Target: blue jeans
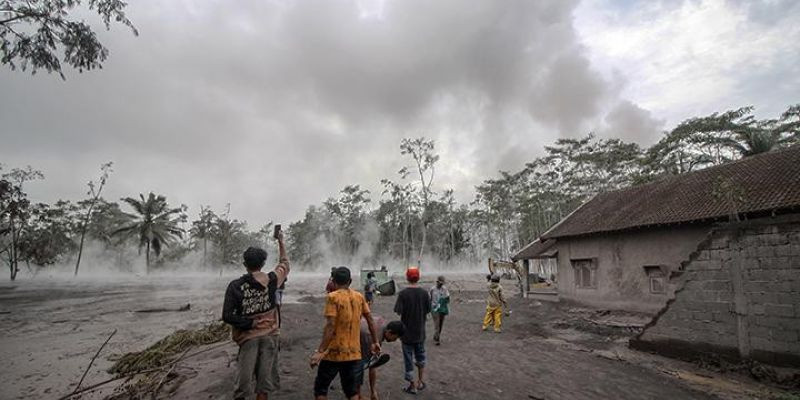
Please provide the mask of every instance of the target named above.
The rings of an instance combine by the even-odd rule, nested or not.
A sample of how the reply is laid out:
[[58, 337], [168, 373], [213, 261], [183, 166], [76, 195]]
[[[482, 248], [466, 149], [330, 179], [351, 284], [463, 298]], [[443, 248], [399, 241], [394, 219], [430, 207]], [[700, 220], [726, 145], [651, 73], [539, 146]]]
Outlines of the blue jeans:
[[[424, 342], [421, 343], [407, 344], [403, 342], [402, 347], [404, 361], [405, 375], [405, 380], [412, 382], [414, 381], [414, 368], [415, 364], [419, 368], [423, 368], [426, 363], [426, 354], [424, 344]], [[413, 363], [415, 359], [417, 363]]]

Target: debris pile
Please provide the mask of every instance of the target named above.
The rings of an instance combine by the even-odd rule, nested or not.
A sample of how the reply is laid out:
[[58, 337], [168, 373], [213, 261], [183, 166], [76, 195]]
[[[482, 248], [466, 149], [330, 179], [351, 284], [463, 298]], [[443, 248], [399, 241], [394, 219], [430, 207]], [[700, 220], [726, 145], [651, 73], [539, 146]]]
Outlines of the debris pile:
[[230, 331], [228, 326], [221, 322], [216, 322], [199, 329], [191, 330], [179, 330], [162, 339], [145, 350], [126, 354], [119, 358], [108, 371], [118, 377], [129, 377], [126, 381], [116, 389], [111, 399], [142, 399], [152, 395], [154, 399], [165, 384], [176, 378], [178, 374], [173, 373], [178, 363], [183, 359], [196, 355], [204, 351], [199, 351], [186, 357], [189, 351], [199, 346], [225, 341], [230, 337]]
[[229, 327], [220, 321], [196, 330], [179, 330], [162, 339], [145, 350], [126, 354], [119, 358], [110, 369], [109, 373], [120, 374], [125, 374], [163, 366], [172, 361], [174, 357], [188, 349], [202, 345], [211, 344], [227, 339], [230, 334]]

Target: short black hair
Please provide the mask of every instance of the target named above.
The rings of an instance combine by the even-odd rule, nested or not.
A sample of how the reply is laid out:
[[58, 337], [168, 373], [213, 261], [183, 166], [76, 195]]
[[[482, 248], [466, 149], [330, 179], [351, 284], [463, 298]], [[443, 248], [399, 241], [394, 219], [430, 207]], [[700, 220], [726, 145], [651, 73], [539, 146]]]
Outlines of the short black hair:
[[367, 278], [371, 278], [375, 276], [374, 272], [368, 272], [367, 277]]
[[403, 336], [405, 332], [405, 327], [404, 325], [401, 321], [397, 320], [396, 321], [392, 321], [387, 324], [385, 328], [387, 330], [395, 334], [399, 337]]
[[332, 274], [332, 277], [335, 284], [340, 285], [346, 285], [351, 283], [351, 271], [346, 267], [342, 266], [337, 268]]
[[258, 270], [264, 267], [267, 257], [267, 252], [263, 249], [256, 247], [249, 247], [243, 254], [243, 258], [245, 267], [249, 270]]

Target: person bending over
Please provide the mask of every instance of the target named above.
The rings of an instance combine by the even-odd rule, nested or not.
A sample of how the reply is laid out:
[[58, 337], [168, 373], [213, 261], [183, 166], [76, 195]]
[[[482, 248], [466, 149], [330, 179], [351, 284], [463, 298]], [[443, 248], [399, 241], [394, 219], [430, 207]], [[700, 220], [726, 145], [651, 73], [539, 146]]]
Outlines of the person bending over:
[[[369, 363], [373, 359], [370, 349], [371, 342], [369, 329], [365, 321], [362, 321], [361, 326], [360, 338], [362, 357], [360, 366], [356, 375], [356, 379], [360, 395], [363, 384], [364, 371], [369, 367]], [[384, 342], [393, 342], [403, 336], [405, 329], [401, 321], [393, 321], [386, 324], [384, 319], [375, 315], [374, 320], [375, 326], [380, 338], [380, 345]], [[371, 367], [368, 371], [370, 391], [370, 400], [379, 400], [377, 385], [377, 367]]]

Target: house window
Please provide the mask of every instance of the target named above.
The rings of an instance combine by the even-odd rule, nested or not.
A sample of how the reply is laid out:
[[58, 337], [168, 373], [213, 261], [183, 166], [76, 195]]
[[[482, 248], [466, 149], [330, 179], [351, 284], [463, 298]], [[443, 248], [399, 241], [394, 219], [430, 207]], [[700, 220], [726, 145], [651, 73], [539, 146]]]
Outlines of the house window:
[[659, 266], [644, 266], [645, 272], [649, 280], [650, 293], [657, 294], [662, 294], [666, 293], [666, 277], [661, 267]]
[[571, 261], [575, 275], [575, 283], [577, 288], [597, 288], [596, 269], [596, 259], [577, 259]]

